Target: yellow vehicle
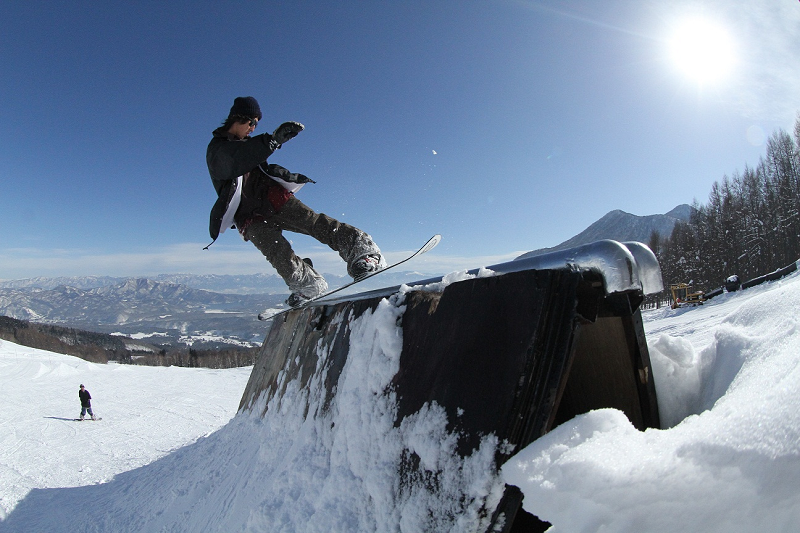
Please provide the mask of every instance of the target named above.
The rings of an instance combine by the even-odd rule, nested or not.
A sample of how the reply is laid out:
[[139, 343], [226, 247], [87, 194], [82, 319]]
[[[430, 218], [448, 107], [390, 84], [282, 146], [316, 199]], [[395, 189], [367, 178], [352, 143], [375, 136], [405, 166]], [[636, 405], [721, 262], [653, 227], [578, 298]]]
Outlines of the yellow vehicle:
[[702, 291], [691, 292], [691, 285], [684, 283], [679, 283], [670, 285], [673, 301], [671, 308], [674, 309], [681, 307], [693, 306], [698, 305], [702, 305], [706, 298]]

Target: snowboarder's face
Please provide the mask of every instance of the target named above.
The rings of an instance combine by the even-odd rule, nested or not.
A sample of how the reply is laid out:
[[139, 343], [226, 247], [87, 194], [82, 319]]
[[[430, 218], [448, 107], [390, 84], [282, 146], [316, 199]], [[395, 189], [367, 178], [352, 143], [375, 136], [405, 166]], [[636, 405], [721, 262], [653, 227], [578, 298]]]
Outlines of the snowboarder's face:
[[258, 119], [253, 118], [244, 122], [236, 121], [230, 128], [229, 132], [236, 136], [240, 138], [244, 138], [249, 136], [255, 129], [258, 123]]

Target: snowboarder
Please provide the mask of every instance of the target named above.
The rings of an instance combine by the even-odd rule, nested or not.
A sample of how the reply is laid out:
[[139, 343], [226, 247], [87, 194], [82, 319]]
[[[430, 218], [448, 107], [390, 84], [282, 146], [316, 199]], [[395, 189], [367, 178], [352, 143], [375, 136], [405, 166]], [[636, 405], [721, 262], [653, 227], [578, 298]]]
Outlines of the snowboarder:
[[209, 231], [213, 240], [233, 223], [246, 242], [251, 241], [283, 278], [292, 293], [286, 301], [292, 308], [327, 291], [327, 282], [313, 267], [311, 261], [299, 258], [293, 251], [290, 243], [282, 234], [283, 230], [309, 235], [337, 252], [347, 264], [348, 274], [356, 280], [387, 265], [380, 251], [369, 235], [359, 229], [312, 210], [294, 197], [293, 192], [303, 184], [315, 182], [302, 174], [293, 173], [278, 165], [265, 163], [269, 156], [305, 128], [302, 124], [295, 122], [284, 122], [271, 134], [266, 133], [250, 137], [263, 116], [255, 97], [236, 97], [227, 119], [215, 130], [207, 150], [207, 165], [218, 198], [211, 211]]
[[86, 413], [88, 412], [92, 420], [97, 420], [92, 410], [91, 405], [91, 396], [88, 390], [81, 383], [79, 391], [79, 396], [81, 404], [81, 409], [80, 420], [83, 421]]

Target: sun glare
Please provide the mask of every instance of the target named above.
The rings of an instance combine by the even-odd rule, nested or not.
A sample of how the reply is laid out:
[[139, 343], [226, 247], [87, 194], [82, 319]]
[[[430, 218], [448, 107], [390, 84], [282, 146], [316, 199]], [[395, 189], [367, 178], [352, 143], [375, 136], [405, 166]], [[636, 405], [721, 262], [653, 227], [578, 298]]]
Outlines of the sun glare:
[[685, 21], [677, 27], [670, 40], [670, 46], [671, 58], [684, 75], [691, 79], [704, 84], [722, 80], [733, 70], [736, 60], [733, 41], [724, 27], [710, 20], [698, 18], [693, 18]]

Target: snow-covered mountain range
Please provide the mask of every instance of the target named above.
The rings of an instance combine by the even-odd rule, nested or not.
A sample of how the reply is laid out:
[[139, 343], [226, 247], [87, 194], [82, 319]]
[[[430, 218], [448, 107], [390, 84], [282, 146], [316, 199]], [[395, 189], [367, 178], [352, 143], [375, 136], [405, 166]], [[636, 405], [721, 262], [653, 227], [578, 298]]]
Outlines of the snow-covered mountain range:
[[158, 345], [194, 344], [207, 348], [213, 347], [221, 339], [236, 343], [244, 341], [259, 345], [263, 338], [264, 327], [255, 320], [256, 314], [267, 305], [276, 305], [284, 300], [285, 295], [232, 295], [191, 288], [185, 285], [157, 281], [141, 278], [120, 279], [118, 283], [92, 288], [79, 288], [63, 285], [52, 288], [29, 287], [0, 289], [0, 315], [42, 323], [56, 324], [103, 333], [121, 333]]

